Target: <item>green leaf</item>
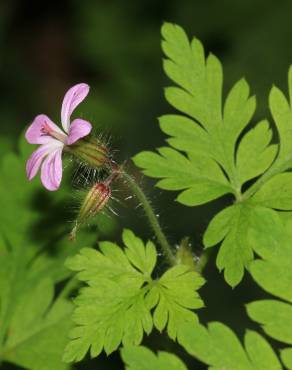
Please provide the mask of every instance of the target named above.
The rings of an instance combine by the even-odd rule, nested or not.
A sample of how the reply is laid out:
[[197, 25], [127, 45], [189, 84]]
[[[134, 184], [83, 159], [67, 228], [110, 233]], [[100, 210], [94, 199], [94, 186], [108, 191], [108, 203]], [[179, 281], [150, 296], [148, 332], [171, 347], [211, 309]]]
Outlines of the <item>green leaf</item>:
[[224, 276], [227, 283], [233, 287], [237, 285], [242, 279], [244, 272], [244, 268], [248, 266], [253, 257], [253, 252], [248, 243], [247, 237], [247, 233], [250, 223], [250, 215], [254, 210], [252, 207], [243, 203], [244, 204], [237, 204], [222, 211], [217, 215], [213, 219], [206, 230], [204, 238], [205, 246], [208, 247], [219, 242], [224, 238], [217, 257], [216, 264], [220, 271], [224, 269]]
[[190, 206], [198, 205], [214, 199], [226, 193], [232, 191], [227, 181], [220, 168], [212, 159], [193, 154], [191, 160], [178, 152], [170, 148], [165, 147], [158, 150], [159, 154], [152, 152], [142, 152], [134, 157], [134, 163], [145, 169], [144, 173], [149, 176], [157, 178], [164, 178], [157, 183], [158, 187], [168, 190], [184, 190], [176, 199], [181, 203]]
[[282, 361], [285, 365], [287, 369], [291, 370], [292, 368], [292, 348], [287, 348], [281, 351], [281, 357]]
[[[77, 252], [81, 246], [80, 240], [73, 244], [68, 239], [66, 234], [68, 226], [62, 222], [58, 226], [56, 214], [52, 214], [53, 222], [48, 218], [47, 211], [63, 208], [62, 202], [66, 194], [65, 187], [56, 194], [49, 194], [44, 191], [39, 181], [29, 182], [26, 177], [24, 164], [32, 149], [23, 139], [19, 149], [19, 154], [7, 153], [2, 159], [0, 165], [0, 203], [2, 211], [0, 216], [0, 358], [4, 363], [9, 362], [25, 368], [34, 370], [69, 369], [68, 365], [64, 364], [61, 359], [71, 324], [70, 316], [73, 308], [71, 303], [66, 299], [66, 294], [70, 291], [69, 286], [55, 296], [54, 285], [69, 278], [72, 273], [64, 267], [64, 262], [67, 257]], [[92, 245], [97, 236], [87, 233], [82, 233], [82, 244]]]
[[136, 347], [132, 346], [124, 347], [121, 351], [121, 355], [123, 360], [126, 365], [126, 370], [151, 370], [155, 369], [164, 370], [187, 370], [186, 366], [183, 363], [179, 358], [172, 354], [165, 352], [160, 352], [156, 355], [150, 350], [148, 348], [141, 346]]
[[[149, 334], [152, 330], [153, 324], [161, 331], [167, 326], [167, 331], [170, 337], [175, 339], [178, 328], [184, 322], [196, 322], [197, 316], [192, 310], [204, 305], [195, 291], [205, 282], [196, 272], [190, 271], [188, 267], [183, 265], [178, 265], [166, 271], [160, 279], [154, 281], [151, 276], [155, 266], [157, 253], [153, 243], [149, 242], [146, 245], [129, 230], [124, 230], [123, 239], [126, 248], [123, 250], [115, 244], [108, 242], [100, 242], [100, 251], [87, 248], [81, 250], [79, 254], [68, 259], [67, 266], [72, 270], [77, 272], [77, 278], [87, 284], [80, 292], [75, 301], [77, 307], [73, 315], [73, 320], [76, 325], [70, 336], [71, 340], [64, 353], [64, 361], [81, 361], [89, 349], [92, 357], [98, 356], [103, 349], [108, 354], [117, 349], [121, 343], [125, 345], [140, 345], [144, 333]], [[151, 313], [154, 308], [153, 319]]]
[[263, 253], [268, 253], [269, 248], [266, 242], [256, 244], [252, 243], [249, 237], [250, 233], [258, 231], [260, 241], [261, 235], [267, 235], [267, 230], [273, 229], [280, 220], [276, 212], [268, 208], [262, 207], [250, 202], [245, 202], [236, 204], [225, 209], [218, 213], [211, 221], [203, 237], [205, 248], [211, 247], [222, 241], [216, 261], [219, 270], [224, 270], [224, 276], [227, 283], [233, 287], [241, 281], [244, 273], [244, 268], [249, 268], [250, 263], [253, 259], [253, 250], [260, 254], [259, 248], [263, 248]]
[[190, 324], [197, 322], [197, 318], [190, 309], [197, 309], [202, 307], [203, 303], [196, 292], [203, 284], [204, 280], [198, 276], [196, 272], [190, 272], [188, 266], [178, 265], [165, 272], [159, 280], [155, 282], [153, 287], [147, 296], [147, 300], [151, 302], [158, 302], [154, 312], [153, 318], [154, 326], [161, 332], [167, 324], [167, 332], [170, 338], [174, 340], [176, 339], [178, 327], [187, 321]]
[[[233, 287], [240, 282], [249, 263], [253, 258], [253, 252], [246, 240], [245, 226], [248, 228], [250, 207], [263, 206], [284, 209], [291, 209], [289, 195], [289, 182], [280, 188], [285, 191], [283, 199], [279, 198], [276, 190], [272, 188], [274, 202], [261, 202], [261, 186], [276, 173], [283, 171], [281, 161], [289, 156], [288, 149], [283, 150], [282, 145], [271, 145], [272, 133], [268, 121], [264, 120], [258, 123], [254, 128], [242, 135], [253, 116], [256, 105], [255, 97], [251, 96], [248, 83], [243, 79], [236, 82], [227, 95], [225, 102], [222, 101], [223, 74], [221, 65], [217, 58], [211, 54], [206, 57], [202, 44], [195, 38], [190, 41], [182, 28], [174, 24], [166, 23], [162, 27], [162, 47], [165, 55], [164, 66], [165, 73], [176, 85], [165, 89], [166, 100], [179, 112], [175, 114], [164, 115], [159, 120], [161, 129], [170, 136], [167, 140], [169, 146], [161, 148], [156, 152], [147, 151], [137, 154], [133, 159], [135, 163], [148, 176], [159, 179], [157, 186], [162, 189], [180, 192], [176, 200], [186, 206], [196, 206], [209, 202], [229, 193], [236, 197], [236, 207], [230, 207], [215, 217], [203, 238], [206, 247], [213, 245], [224, 239], [217, 260], [217, 265], [220, 270], [225, 269], [225, 280]], [[286, 114], [278, 113], [285, 109], [290, 112], [290, 108], [287, 102], [280, 94], [277, 101], [271, 99], [273, 111], [277, 111], [276, 115], [279, 119], [281, 132], [287, 120]], [[242, 186], [248, 181], [262, 175], [253, 189], [253, 185], [242, 195]], [[292, 71], [289, 75], [290, 92], [292, 90]], [[255, 194], [251, 202], [248, 198]], [[289, 151], [292, 146], [289, 140]], [[283, 146], [288, 148], [288, 142]]]
[[210, 128], [221, 121], [222, 72], [222, 68], [220, 63], [215, 56], [210, 55], [205, 62], [204, 50], [201, 43], [196, 38], [190, 43], [183, 29], [176, 25], [168, 23], [164, 23], [162, 30], [162, 35], [164, 39], [162, 46], [164, 52], [168, 59], [164, 63], [164, 68], [168, 76], [178, 85], [183, 88], [173, 88], [166, 90], [166, 97], [169, 102], [178, 109], [196, 119], [204, 125], [206, 129]]
[[[214, 132], [213, 137], [213, 145], [215, 150], [216, 156], [221, 163], [221, 164], [228, 174], [231, 181], [235, 187], [235, 191], [240, 185], [237, 170], [235, 167], [235, 146], [238, 138], [243, 129], [247, 126], [253, 115], [256, 105], [255, 97], [249, 97], [249, 85], [244, 79], [240, 79], [233, 87], [228, 94], [224, 107], [223, 116], [223, 123], [222, 127], [218, 127], [217, 132]], [[216, 138], [217, 140], [217, 146], [216, 143]]]
[[203, 239], [204, 245], [206, 248], [211, 247], [222, 241], [229, 232], [232, 227], [232, 222], [237, 216], [238, 212], [238, 208], [234, 206], [231, 206], [224, 209], [220, 212], [212, 219], [207, 228], [204, 234]]
[[286, 222], [284, 225], [276, 212], [270, 210], [270, 213], [262, 212], [258, 214], [258, 219], [260, 222], [254, 222], [253, 226], [250, 230], [249, 235], [250, 242], [253, 248], [262, 259], [254, 261], [250, 267], [250, 271], [253, 277], [260, 286], [270, 293], [282, 299], [284, 299], [292, 303], [291, 282], [291, 277], [290, 266], [292, 260], [291, 243], [292, 232], [290, 231], [291, 225], [291, 221]]
[[292, 173], [282, 173], [276, 175], [264, 184], [260, 189], [252, 198], [252, 200], [259, 204], [264, 206], [281, 210], [292, 210]]
[[186, 350], [190, 354], [210, 366], [210, 369], [243, 370], [281, 370], [282, 367], [271, 347], [262, 336], [253, 331], [248, 331], [244, 336], [245, 349], [231, 329], [219, 322], [211, 322], [207, 328], [200, 324], [182, 326], [179, 332], [178, 341]]
[[[47, 305], [43, 307], [43, 311], [29, 321], [23, 319], [23, 311], [18, 310], [13, 317], [11, 325], [9, 329], [13, 334], [10, 335], [3, 349], [2, 357], [4, 361], [8, 361], [33, 370], [49, 370], [53, 368], [64, 369], [68, 369], [68, 365], [62, 363], [61, 359], [63, 351], [67, 342], [67, 334], [72, 324], [68, 318], [71, 313], [72, 307], [68, 301], [61, 300], [53, 304], [50, 300]], [[42, 295], [33, 295], [30, 304], [39, 307], [35, 303]], [[32, 316], [36, 310], [31, 310]], [[28, 309], [22, 306], [21, 310]], [[43, 295], [43, 291], [40, 293]]]
[[208, 132], [204, 130], [201, 126], [197, 124], [191, 119], [185, 116], [172, 114], [173, 115], [165, 115], [160, 117], [159, 121], [161, 130], [170, 136], [171, 136], [167, 141], [173, 148], [192, 154], [198, 154], [206, 156], [206, 153], [210, 153], [212, 151], [211, 144]]
[[[258, 191], [267, 181], [272, 182], [267, 187], [267, 192], [274, 186], [273, 177], [278, 175], [291, 168], [292, 166], [292, 155], [291, 153], [292, 137], [291, 129], [292, 125], [292, 103], [291, 99], [292, 83], [292, 66], [290, 66], [288, 76], [289, 102], [280, 89], [274, 86], [271, 90], [269, 97], [269, 104], [272, 115], [277, 128], [280, 141], [279, 145], [279, 149], [277, 157], [273, 163], [263, 176], [252, 186], [245, 192], [245, 198], [249, 197]], [[279, 204], [275, 203], [278, 207], [288, 207], [280, 201]], [[275, 197], [272, 197], [271, 204], [274, 204]], [[281, 181], [277, 178], [274, 183], [276, 184], [278, 180], [281, 184]], [[288, 190], [284, 187], [285, 191]]]
[[[292, 97], [291, 93], [292, 89], [292, 66], [290, 66], [288, 75], [289, 102], [281, 90], [273, 85], [269, 97], [269, 102], [270, 110], [278, 132], [280, 141], [279, 146], [279, 151], [276, 159], [262, 179], [260, 179], [251, 189], [254, 193], [264, 184], [269, 180], [272, 181], [274, 176], [282, 173], [292, 167], [292, 155], [291, 151], [292, 139], [292, 133], [291, 129], [292, 125]], [[280, 207], [282, 207], [283, 203], [280, 203]], [[252, 194], [252, 191], [246, 193]], [[268, 188], [273, 186], [269, 185]]]
[[[277, 153], [277, 145], [269, 145], [272, 137], [272, 132], [267, 121], [262, 121], [256, 125], [256, 127], [246, 133], [240, 142], [236, 157], [236, 164], [239, 181], [241, 184], [253, 178], [258, 176], [268, 169], [272, 163]], [[252, 153], [252, 156], [249, 154]]]
[[249, 315], [253, 320], [258, 322], [262, 325], [265, 332], [272, 337], [280, 341], [290, 344], [292, 344], [292, 331], [291, 333], [292, 325], [291, 319], [292, 315], [292, 306], [287, 303], [275, 300], [262, 300], [251, 303], [247, 306], [247, 310]]
[[[177, 109], [188, 116], [178, 115], [167, 115], [160, 118], [161, 129], [172, 137], [167, 141], [173, 148], [186, 152], [187, 158], [178, 152], [169, 148], [158, 149], [158, 153], [150, 152], [142, 152], [134, 157], [135, 164], [143, 169], [144, 173], [149, 176], [162, 179], [156, 186], [168, 190], [186, 190], [178, 196], [177, 200], [185, 205], [193, 206], [205, 203], [217, 198], [227, 193], [239, 194], [241, 186], [244, 182], [263, 173], [271, 164], [276, 154], [276, 146], [268, 146], [271, 134], [267, 122], [260, 123], [257, 128], [245, 136], [240, 145], [240, 149], [235, 160], [237, 140], [242, 131], [248, 124], [255, 110], [255, 99], [249, 96], [249, 86], [244, 79], [237, 82], [228, 94], [222, 111], [222, 91], [223, 77], [221, 65], [217, 58], [211, 54], [206, 58], [202, 44], [195, 38], [190, 42], [182, 28], [176, 25], [165, 23], [162, 28], [162, 47], [167, 58], [164, 62], [164, 69], [168, 77], [179, 87], [170, 87], [165, 90], [166, 99]], [[250, 156], [250, 150], [254, 150], [255, 156]], [[224, 169], [225, 173], [220, 170]]]
[[19, 254], [9, 252], [2, 242], [0, 278], [1, 282], [0, 287], [0, 319], [2, 324], [0, 330], [0, 356], [2, 361], [7, 361], [32, 370], [68, 369], [67, 365], [62, 363], [61, 359], [63, 350], [67, 341], [67, 334], [71, 325], [69, 317], [72, 310], [72, 304], [61, 296], [54, 300], [54, 287], [52, 279], [46, 276], [46, 271], [34, 262], [27, 267]]
[[271, 369], [278, 370], [283, 369], [275, 353], [269, 343], [260, 335], [254, 331], [249, 330], [246, 334], [244, 339], [245, 347], [246, 351], [251, 363], [255, 369], [267, 369], [267, 370]]
[[128, 229], [123, 235], [123, 239], [124, 243], [127, 247], [125, 253], [129, 261], [137, 268], [141, 271], [147, 272], [150, 276], [156, 264], [156, 259], [157, 257], [155, 247], [152, 242], [148, 242], [145, 247], [141, 239], [135, 236], [133, 232]]
[[[273, 338], [287, 344], [292, 345], [292, 278], [291, 267], [292, 259], [291, 240], [292, 236], [291, 225], [291, 218], [281, 217], [275, 212], [270, 211], [270, 215], [266, 214], [261, 214], [261, 226], [256, 225], [250, 230], [249, 235], [250, 241], [254, 249], [262, 259], [252, 262], [250, 269], [253, 279], [266, 291], [282, 300], [269, 299], [252, 302], [247, 305], [247, 311], [250, 317], [262, 325], [264, 331]], [[288, 368], [291, 369], [291, 347], [282, 352], [282, 360]]]
[[292, 66], [290, 66], [288, 76], [288, 84], [290, 99], [289, 103], [281, 90], [274, 86], [271, 90], [269, 97], [269, 103], [270, 109], [278, 131], [280, 139], [280, 143], [279, 154], [276, 163], [274, 164], [275, 168], [274, 171], [275, 173], [286, 170], [292, 166], [292, 155], [291, 151], [292, 137], [291, 126], [292, 128], [292, 118], [291, 101], [292, 79]]

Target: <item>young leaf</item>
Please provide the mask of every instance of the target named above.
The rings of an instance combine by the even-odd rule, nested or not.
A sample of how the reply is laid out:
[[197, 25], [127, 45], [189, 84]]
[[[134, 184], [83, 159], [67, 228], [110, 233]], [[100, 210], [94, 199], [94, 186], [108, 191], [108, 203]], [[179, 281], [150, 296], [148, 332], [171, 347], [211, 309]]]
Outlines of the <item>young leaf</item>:
[[[149, 334], [152, 330], [154, 324], [161, 331], [166, 325], [168, 333], [171, 338], [175, 338], [179, 326], [183, 323], [196, 321], [196, 314], [190, 310], [201, 307], [202, 303], [196, 291], [204, 282], [200, 276], [185, 266], [179, 265], [169, 269], [159, 280], [153, 280], [151, 276], [156, 263], [157, 254], [153, 243], [149, 242], [146, 245], [129, 230], [125, 230], [123, 234], [123, 240], [126, 247], [125, 250], [110, 242], [100, 242], [100, 252], [92, 249], [82, 249], [78, 255], [68, 259], [67, 266], [72, 270], [77, 272], [77, 279], [86, 282], [87, 286], [81, 289], [80, 293], [75, 302], [77, 306], [73, 315], [73, 320], [76, 325], [71, 334], [71, 341], [64, 352], [64, 361], [81, 361], [89, 349], [92, 357], [98, 356], [103, 349], [108, 354], [117, 349], [121, 343], [125, 345], [140, 345], [144, 333]], [[153, 319], [151, 313], [152, 307], [154, 310]]]
[[148, 348], [141, 346], [136, 347], [134, 346], [124, 347], [121, 351], [121, 355], [123, 360], [126, 365], [126, 370], [152, 370], [156, 369], [163, 370], [187, 370], [186, 366], [183, 363], [179, 358], [172, 354], [165, 352], [160, 352], [156, 355], [150, 350]]
[[206, 329], [202, 324], [189, 325], [185, 325], [180, 328], [178, 339], [180, 344], [185, 348], [187, 352], [208, 365], [213, 369], [240, 370], [281, 370], [282, 367], [272, 348], [264, 338], [254, 331], [248, 331], [244, 336], [245, 349], [241, 344], [232, 330], [223, 324], [218, 322], [211, 322]]
[[[277, 213], [274, 212], [273, 216], [267, 217], [267, 214], [261, 216], [262, 220], [261, 227], [253, 228], [250, 232], [250, 239], [254, 249], [260, 256], [263, 260], [255, 260], [250, 267], [250, 272], [257, 283], [266, 291], [281, 299], [282, 300], [270, 299], [253, 302], [247, 305], [247, 312], [252, 319], [260, 323], [267, 334], [276, 339], [287, 344], [292, 345], [292, 292], [292, 280], [291, 265], [292, 261], [291, 240], [292, 235], [291, 228], [291, 221], [283, 222]], [[291, 362], [291, 354], [292, 348], [290, 347], [282, 352], [282, 359], [287, 368], [292, 369]]]

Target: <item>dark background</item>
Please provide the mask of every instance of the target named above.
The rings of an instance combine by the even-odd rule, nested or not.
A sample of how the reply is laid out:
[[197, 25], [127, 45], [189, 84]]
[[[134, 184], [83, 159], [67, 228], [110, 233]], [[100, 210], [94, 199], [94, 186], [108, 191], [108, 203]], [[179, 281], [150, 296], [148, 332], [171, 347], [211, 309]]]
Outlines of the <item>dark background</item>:
[[[0, 156], [10, 150], [17, 150], [17, 142], [20, 135], [36, 114], [45, 113], [58, 123], [63, 95], [67, 88], [78, 82], [87, 82], [91, 87], [90, 95], [79, 109], [79, 113], [95, 125], [96, 131], [110, 137], [112, 147], [117, 150], [116, 156], [121, 162], [142, 150], [154, 148], [163, 145], [165, 137], [159, 130], [156, 117], [171, 111], [163, 96], [163, 87], [169, 84], [162, 70], [160, 42], [160, 28], [163, 21], [179, 23], [190, 36], [194, 35], [202, 41], [207, 51], [215, 53], [223, 63], [225, 76], [224, 89], [225, 93], [236, 80], [244, 76], [250, 84], [252, 93], [257, 95], [257, 109], [254, 121], [270, 116], [267, 106], [268, 94], [273, 83], [286, 90], [287, 70], [292, 61], [292, 1], [180, 0], [145, 0], [139, 1], [111, 0], [34, 1], [0, 0]], [[263, 295], [247, 275], [239, 287], [233, 290], [226, 285], [214, 266], [216, 254], [215, 248], [204, 273], [208, 284], [200, 291], [207, 307], [200, 312], [202, 321], [220, 320], [228, 324], [241, 336], [246, 328], [254, 327], [245, 314], [244, 304]], [[143, 183], [154, 204], [170, 240], [175, 244], [185, 235], [189, 235], [193, 243], [194, 252], [199, 256], [202, 252], [202, 235], [211, 218], [225, 203], [230, 202], [228, 198], [195, 208], [186, 208], [174, 202], [175, 194], [162, 192], [154, 188], [152, 180], [142, 179]], [[124, 195], [121, 191], [117, 196], [123, 202], [114, 206], [119, 215], [114, 222], [115, 226], [104, 230], [101, 237], [119, 240], [120, 229], [128, 226], [145, 238], [152, 236], [141, 212], [123, 200]], [[119, 354], [114, 354], [108, 361], [104, 356], [77, 366], [78, 369], [120, 369]], [[154, 349], [174, 350], [188, 362], [188, 358], [170, 340], [154, 334], [144, 342]], [[201, 369], [193, 361], [189, 368]]]

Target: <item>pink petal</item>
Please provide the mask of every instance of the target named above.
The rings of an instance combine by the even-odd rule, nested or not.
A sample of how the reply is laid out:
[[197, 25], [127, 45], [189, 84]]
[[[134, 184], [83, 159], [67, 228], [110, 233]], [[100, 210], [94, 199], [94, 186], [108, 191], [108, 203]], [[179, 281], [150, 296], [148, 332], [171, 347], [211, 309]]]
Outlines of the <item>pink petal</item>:
[[40, 146], [38, 149], [33, 152], [27, 162], [26, 167], [27, 178], [30, 180], [36, 175], [43, 160], [49, 153], [56, 150], [57, 145], [60, 146], [59, 142], [51, 138], [51, 142]]
[[70, 145], [74, 143], [80, 139], [86, 136], [90, 133], [92, 129], [92, 125], [89, 122], [82, 119], [76, 119], [74, 120], [73, 120], [69, 128], [69, 133], [68, 135], [66, 145]]
[[60, 128], [55, 124], [51, 121], [49, 117], [43, 114], [36, 116], [34, 120], [28, 128], [25, 135], [27, 141], [31, 144], [45, 144], [52, 140], [52, 137], [43, 130], [44, 127], [46, 127], [57, 133], [64, 135], [64, 134]]
[[41, 172], [41, 180], [44, 187], [51, 191], [54, 191], [58, 189], [60, 185], [62, 177], [62, 148], [57, 148], [54, 152], [50, 153], [44, 161], [42, 165]]
[[67, 132], [68, 134], [70, 123], [70, 118], [72, 113], [77, 106], [84, 100], [87, 95], [89, 91], [89, 87], [86, 83], [81, 83], [74, 86], [67, 91], [63, 100], [61, 113], [61, 117], [62, 125], [66, 133]]

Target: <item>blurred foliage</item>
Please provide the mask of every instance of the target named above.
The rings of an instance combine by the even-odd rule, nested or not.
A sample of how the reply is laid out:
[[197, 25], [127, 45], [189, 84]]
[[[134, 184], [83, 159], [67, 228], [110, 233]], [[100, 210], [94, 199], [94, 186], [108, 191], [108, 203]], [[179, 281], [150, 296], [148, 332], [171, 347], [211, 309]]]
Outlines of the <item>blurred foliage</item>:
[[[253, 93], [257, 94], [258, 106], [255, 119], [270, 117], [266, 107], [268, 93], [273, 82], [285, 89], [286, 72], [292, 60], [290, 41], [292, 34], [291, 21], [292, 3], [287, 0], [278, 3], [271, 0], [220, 1], [204, 0], [144, 0], [137, 2], [130, 0], [71, 0], [43, 2], [14, 0], [1, 0], [0, 5], [0, 80], [1, 88], [0, 111], [0, 162], [5, 161], [5, 172], [1, 171], [0, 217], [4, 225], [19, 223], [18, 228], [26, 222], [22, 213], [25, 201], [39, 222], [30, 226], [29, 237], [41, 245], [49, 237], [52, 241], [56, 234], [67, 232], [70, 227], [66, 221], [73, 219], [70, 178], [59, 193], [50, 194], [39, 189], [33, 197], [27, 197], [27, 192], [34, 192], [38, 180], [29, 183], [24, 179], [24, 163], [28, 153], [24, 154], [18, 165], [9, 153], [3, 160], [4, 155], [12, 149], [17, 150], [18, 136], [37, 113], [46, 113], [58, 123], [62, 97], [67, 88], [77, 82], [86, 81], [91, 85], [90, 99], [82, 105], [80, 113], [95, 124], [96, 132], [111, 137], [112, 147], [118, 150], [116, 157], [123, 160], [144, 149], [152, 149], [163, 144], [165, 136], [160, 132], [156, 118], [170, 110], [163, 97], [163, 87], [169, 84], [161, 71], [160, 26], [164, 20], [181, 24], [190, 35], [196, 35], [210, 51], [214, 52], [222, 61], [226, 78], [225, 93], [242, 75], [247, 78]], [[260, 297], [261, 293], [246, 276], [242, 285], [234, 291], [227, 287], [214, 268], [214, 261], [212, 257], [206, 271], [207, 284], [201, 291], [207, 308], [202, 313], [203, 320], [222, 320], [241, 334], [245, 327], [251, 326], [244, 311], [243, 303]], [[178, 242], [182, 236], [190, 235], [194, 250], [198, 255], [202, 251], [201, 236], [214, 212], [222, 208], [222, 202], [229, 203], [229, 198], [214, 202], [207, 206], [188, 209], [174, 202], [174, 195], [161, 193], [153, 189], [153, 183], [145, 179], [144, 183], [157, 208], [172, 242]], [[129, 227], [145, 238], [152, 234], [145, 227], [142, 211], [139, 218], [131, 203], [122, 201], [122, 205], [115, 205], [120, 215], [118, 219], [119, 227], [109, 222], [103, 234], [113, 238], [122, 226]], [[79, 365], [75, 368], [118, 369], [118, 355], [113, 355], [108, 362], [105, 357]], [[10, 206], [11, 198], [19, 199], [19, 208], [12, 212]], [[173, 344], [166, 341], [159, 343], [159, 349], [170, 349]], [[151, 348], [155, 349], [158, 340], [152, 337]], [[23, 177], [21, 181], [14, 175], [20, 171]], [[121, 199], [124, 194], [116, 194]]]

